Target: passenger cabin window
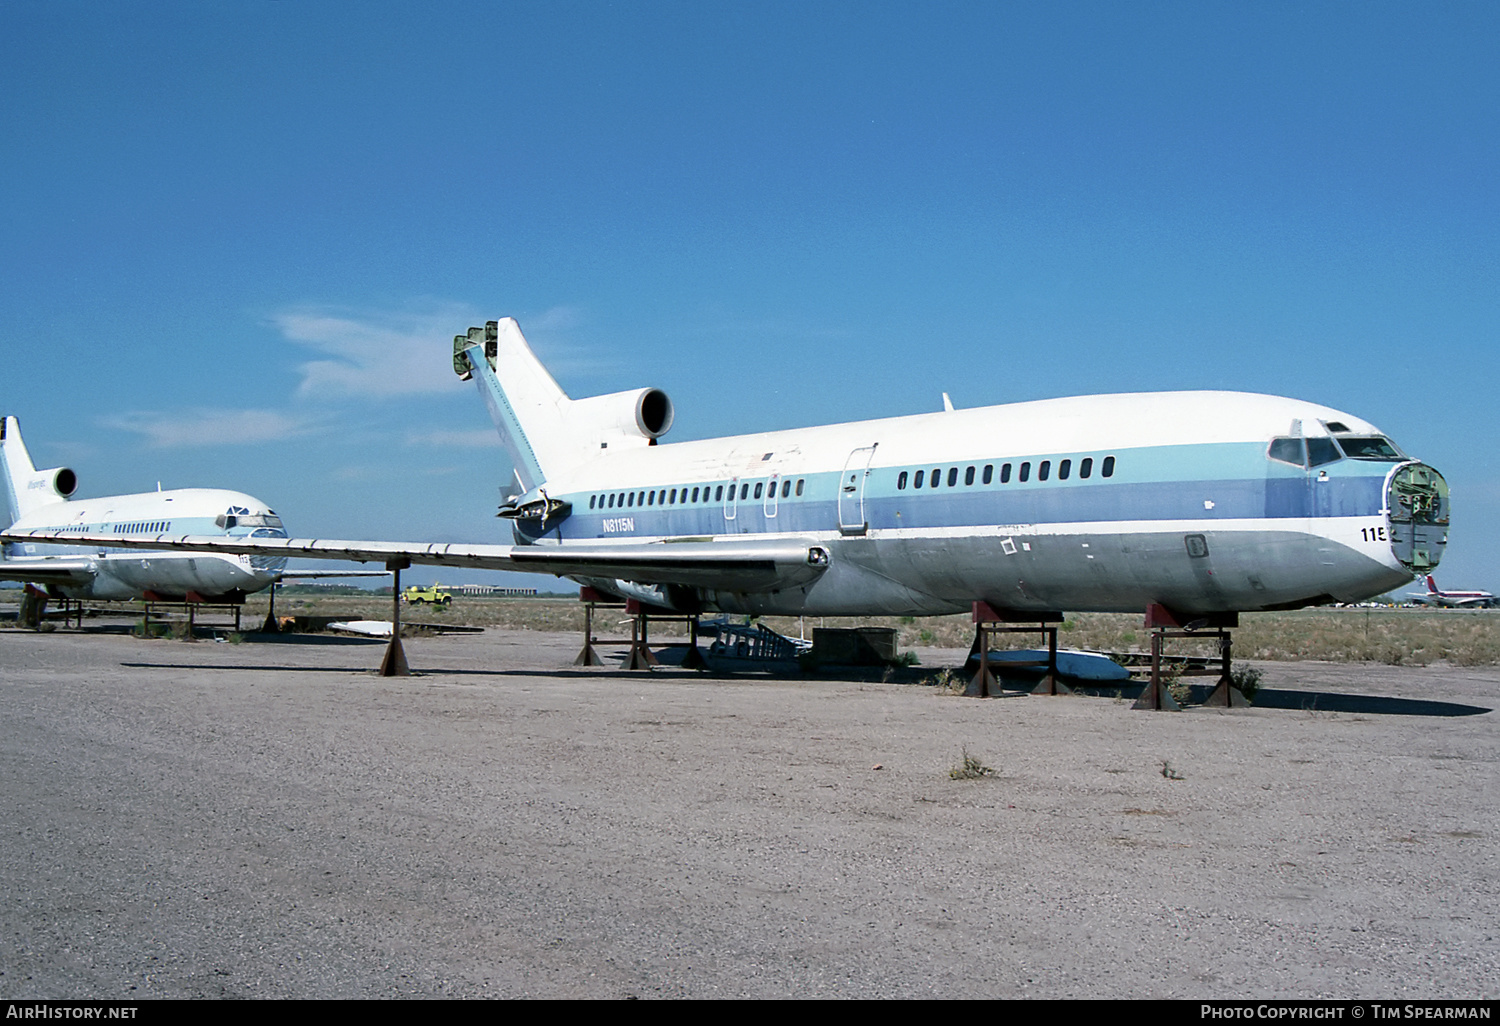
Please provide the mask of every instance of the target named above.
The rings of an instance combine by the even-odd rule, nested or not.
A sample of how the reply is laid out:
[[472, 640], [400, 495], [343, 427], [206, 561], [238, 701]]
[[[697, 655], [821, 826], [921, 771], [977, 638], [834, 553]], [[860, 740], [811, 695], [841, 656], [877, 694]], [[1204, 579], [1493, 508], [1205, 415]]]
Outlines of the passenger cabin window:
[[985, 465], [982, 477], [982, 483], [987, 485], [992, 483], [993, 475], [993, 465]]
[[1051, 461], [1044, 460], [1040, 464], [1038, 470], [1038, 481], [1047, 481], [1050, 475]]
[[1009, 463], [1004, 463], [1001, 468], [1000, 480], [1002, 484], [1008, 483], [1011, 479], [1012, 469], [1012, 465]]
[[1081, 479], [1087, 479], [1091, 476], [1093, 464], [1092, 458], [1085, 458], [1080, 462], [1079, 475]]
[[1071, 460], [1065, 459], [1060, 462], [1058, 470], [1058, 476], [1059, 480], [1066, 480], [1069, 478], [1071, 469]]
[[764, 482], [756, 482], [754, 489], [754, 498], [758, 500], [763, 497], [764, 487]]
[[966, 468], [964, 482], [966, 486], [970, 486], [974, 484], [976, 469], [973, 465]]
[[934, 468], [931, 473], [929, 488], [936, 488], [940, 486], [942, 473], [941, 468]]
[[921, 470], [915, 471], [914, 480], [914, 489], [920, 489], [923, 485], [925, 471]]
[[1101, 476], [1107, 478], [1112, 476], [1115, 468], [1115, 456], [1108, 456], [1103, 461], [1101, 468]]
[[1031, 466], [1030, 462], [1022, 462], [1020, 466], [1019, 475], [1019, 482], [1028, 482], [1030, 475], [1030, 470]]
[[792, 483], [790, 479], [787, 479], [782, 482], [781, 497], [785, 498], [789, 497]]
[[950, 487], [954, 487], [957, 483], [958, 467], [949, 468], [947, 485]]
[[796, 495], [800, 497], [803, 493], [804, 479], [798, 479], [795, 491]]

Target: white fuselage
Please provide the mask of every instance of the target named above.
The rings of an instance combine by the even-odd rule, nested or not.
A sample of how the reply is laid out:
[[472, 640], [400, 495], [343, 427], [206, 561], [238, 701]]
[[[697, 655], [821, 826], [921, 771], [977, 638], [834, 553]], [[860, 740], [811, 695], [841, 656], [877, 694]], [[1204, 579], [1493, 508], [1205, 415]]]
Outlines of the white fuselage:
[[1338, 411], [1298, 400], [1242, 393], [1183, 392], [1077, 397], [613, 451], [548, 479], [537, 491], [570, 504], [570, 513], [538, 530], [518, 521], [517, 542], [566, 547], [682, 539], [784, 535], [816, 542], [833, 555], [828, 570], [813, 583], [761, 593], [699, 587], [690, 595], [593, 578], [588, 583], [647, 600], [755, 613], [939, 613], [967, 609], [975, 599], [1013, 610], [1141, 610], [1151, 603], [1200, 612], [1281, 608], [1381, 594], [1435, 563], [1447, 536], [1446, 484], [1440, 514], [1414, 531], [1391, 498], [1413, 474], [1439, 475], [1395, 451], [1372, 424]]

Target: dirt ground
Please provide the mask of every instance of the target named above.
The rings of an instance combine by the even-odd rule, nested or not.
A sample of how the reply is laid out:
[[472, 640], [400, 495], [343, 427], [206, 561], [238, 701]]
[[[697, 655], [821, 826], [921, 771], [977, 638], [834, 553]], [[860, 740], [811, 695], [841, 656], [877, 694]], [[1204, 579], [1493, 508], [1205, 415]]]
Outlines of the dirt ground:
[[[383, 997], [871, 997], [1494, 998], [1500, 995], [1500, 786], [1500, 667], [1260, 662], [1266, 691], [1257, 709], [1143, 713], [1112, 697], [966, 699], [914, 684], [572, 669], [577, 636], [513, 630], [408, 640], [412, 678], [375, 678], [381, 644], [323, 636], [225, 643], [135, 639], [90, 631], [0, 634], [0, 998]], [[921, 649], [924, 666], [958, 665], [963, 652]], [[966, 754], [991, 773], [953, 780]]]

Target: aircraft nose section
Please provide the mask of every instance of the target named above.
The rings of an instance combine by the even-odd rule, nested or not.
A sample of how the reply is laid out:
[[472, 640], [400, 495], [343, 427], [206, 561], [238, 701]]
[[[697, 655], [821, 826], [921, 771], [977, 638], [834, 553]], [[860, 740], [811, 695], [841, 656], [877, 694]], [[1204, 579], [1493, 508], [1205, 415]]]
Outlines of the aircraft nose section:
[[1393, 555], [1404, 567], [1415, 574], [1427, 574], [1438, 565], [1446, 545], [1450, 513], [1449, 488], [1443, 476], [1434, 469], [1424, 464], [1413, 462], [1396, 467], [1386, 481], [1386, 512]]

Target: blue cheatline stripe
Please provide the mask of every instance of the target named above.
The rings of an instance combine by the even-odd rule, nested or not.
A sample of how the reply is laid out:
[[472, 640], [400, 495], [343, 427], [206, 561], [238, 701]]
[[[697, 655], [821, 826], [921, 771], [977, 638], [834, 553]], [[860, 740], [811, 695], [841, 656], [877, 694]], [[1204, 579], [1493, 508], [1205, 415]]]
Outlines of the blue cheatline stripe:
[[[1374, 465], [1366, 475], [1332, 477], [1324, 482], [1310, 482], [1302, 474], [1293, 479], [1264, 478], [1134, 482], [1125, 479], [947, 487], [874, 494], [873, 485], [865, 498], [865, 513], [872, 529], [946, 528], [1003, 524], [1054, 524], [1144, 520], [1202, 520], [1287, 519], [1315, 517], [1378, 516], [1383, 506], [1385, 465]], [[838, 526], [837, 473], [807, 476], [804, 498], [779, 499], [776, 517], [765, 517], [762, 502], [742, 501], [734, 520], [725, 520], [722, 503], [588, 509], [589, 493], [572, 496], [573, 512], [563, 526], [563, 538], [616, 538], [737, 533], [777, 533], [832, 530]], [[614, 530], [605, 531], [605, 520], [613, 521]], [[895, 471], [883, 470], [876, 473], [894, 477]]]

